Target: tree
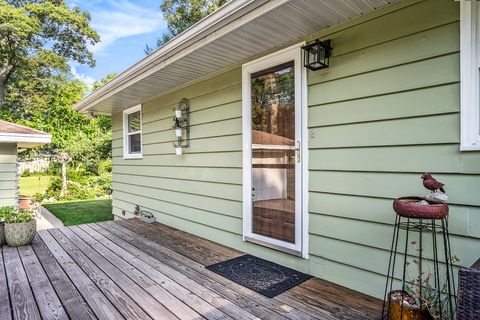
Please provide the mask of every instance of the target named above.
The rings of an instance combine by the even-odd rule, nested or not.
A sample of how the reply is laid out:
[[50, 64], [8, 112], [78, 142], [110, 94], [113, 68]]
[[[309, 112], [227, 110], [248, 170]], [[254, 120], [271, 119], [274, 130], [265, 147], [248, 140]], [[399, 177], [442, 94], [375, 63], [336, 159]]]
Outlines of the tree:
[[187, 29], [191, 26], [219, 8], [228, 1], [226, 0], [163, 0], [160, 7], [167, 24], [168, 32], [163, 34], [161, 38], [157, 38], [156, 47], [150, 47], [147, 43], [145, 50], [146, 55], [150, 54], [158, 48], [162, 46], [174, 37]]
[[105, 77], [100, 80], [101, 81], [96, 81], [94, 82], [92, 90], [94, 91], [98, 89], [106, 84], [115, 78], [119, 74], [115, 73], [110, 73], [112, 74], [109, 74]]
[[37, 102], [29, 94], [35, 94], [45, 86], [49, 86], [49, 81], [55, 81], [55, 76], [68, 74], [69, 70], [68, 61], [75, 61], [82, 64], [94, 66], [95, 62], [92, 54], [88, 49], [88, 45], [93, 45], [99, 41], [99, 35], [89, 26], [90, 18], [89, 13], [76, 8], [69, 9], [64, 0], [0, 0], [0, 108], [4, 107], [6, 99], [10, 109], [20, 109], [32, 106], [29, 104]]

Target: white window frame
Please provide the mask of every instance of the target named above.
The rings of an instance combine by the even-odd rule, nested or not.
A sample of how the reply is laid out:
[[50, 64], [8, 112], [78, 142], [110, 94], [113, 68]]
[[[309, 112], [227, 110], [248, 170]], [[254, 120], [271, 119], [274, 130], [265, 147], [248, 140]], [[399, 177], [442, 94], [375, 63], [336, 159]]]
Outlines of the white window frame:
[[[143, 157], [143, 137], [142, 133], [143, 125], [142, 112], [141, 104], [136, 106], [132, 107], [123, 111], [123, 149], [124, 159], [139, 159]], [[140, 112], [140, 131], [128, 132], [128, 116], [136, 112]], [[136, 134], [140, 134], [140, 153], [129, 153], [129, 136], [133, 135]]]
[[[308, 132], [307, 119], [308, 115], [307, 100], [307, 72], [303, 65], [303, 60], [302, 47], [306, 42], [302, 42], [247, 63], [242, 66], [242, 122], [243, 170], [243, 241], [249, 241], [256, 242], [275, 249], [300, 256], [305, 259], [309, 259], [309, 227], [308, 198], [309, 194], [308, 187]], [[251, 195], [250, 191], [252, 186], [251, 167], [252, 156], [251, 115], [251, 73], [279, 65], [289, 61], [295, 61], [296, 95], [296, 102], [300, 107], [301, 111], [299, 117], [296, 117], [296, 124], [301, 130], [301, 172], [295, 173], [301, 176], [301, 191], [302, 195], [296, 204], [302, 208], [295, 213], [299, 212], [301, 217], [301, 223], [296, 224], [296, 243], [292, 244], [282, 241], [257, 235], [252, 232], [252, 212]]]
[[480, 117], [479, 94], [480, 96], [479, 83], [480, 53], [478, 41], [480, 40], [479, 23], [480, 16], [478, 13], [480, 6], [476, 1], [460, 0], [460, 54], [461, 66], [460, 70], [461, 104], [461, 138], [460, 151], [471, 151], [480, 150]]

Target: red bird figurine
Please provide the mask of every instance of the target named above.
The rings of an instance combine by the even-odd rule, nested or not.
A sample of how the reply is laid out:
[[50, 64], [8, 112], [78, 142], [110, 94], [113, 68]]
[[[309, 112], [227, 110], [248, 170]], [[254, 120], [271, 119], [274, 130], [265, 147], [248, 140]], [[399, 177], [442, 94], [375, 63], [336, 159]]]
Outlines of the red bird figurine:
[[445, 190], [443, 188], [444, 184], [440, 182], [433, 178], [431, 174], [427, 173], [423, 173], [421, 177], [423, 179], [423, 183], [424, 187], [434, 192], [437, 190], [439, 190], [444, 193], [445, 193]]

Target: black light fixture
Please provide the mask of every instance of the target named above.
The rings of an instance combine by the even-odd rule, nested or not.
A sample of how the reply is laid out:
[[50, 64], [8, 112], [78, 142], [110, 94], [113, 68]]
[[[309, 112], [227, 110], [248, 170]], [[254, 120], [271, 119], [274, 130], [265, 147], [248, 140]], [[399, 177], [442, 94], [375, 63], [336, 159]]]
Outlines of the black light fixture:
[[330, 46], [330, 40], [321, 41], [317, 39], [313, 43], [303, 46], [302, 48], [304, 51], [304, 66], [309, 69], [313, 71], [319, 70], [321, 69], [328, 68], [329, 64], [329, 59], [332, 48]]

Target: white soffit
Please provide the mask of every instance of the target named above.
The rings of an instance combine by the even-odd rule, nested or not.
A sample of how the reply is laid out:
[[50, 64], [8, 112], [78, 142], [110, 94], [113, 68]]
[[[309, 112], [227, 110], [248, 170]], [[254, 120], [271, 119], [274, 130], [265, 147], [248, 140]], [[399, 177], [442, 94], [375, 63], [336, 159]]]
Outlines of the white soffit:
[[234, 0], [172, 40], [163, 47], [140, 61], [100, 89], [94, 92], [75, 105], [74, 108], [83, 112], [91, 112], [111, 114], [144, 102], [166, 91], [243, 61], [251, 57], [276, 48], [293, 41], [302, 39], [323, 29], [346, 21], [366, 13], [399, 1], [399, 0]]

